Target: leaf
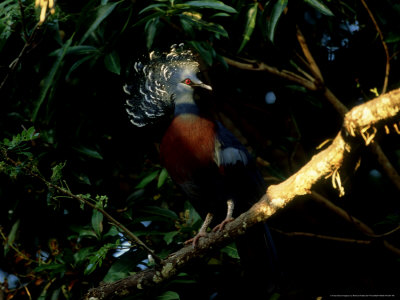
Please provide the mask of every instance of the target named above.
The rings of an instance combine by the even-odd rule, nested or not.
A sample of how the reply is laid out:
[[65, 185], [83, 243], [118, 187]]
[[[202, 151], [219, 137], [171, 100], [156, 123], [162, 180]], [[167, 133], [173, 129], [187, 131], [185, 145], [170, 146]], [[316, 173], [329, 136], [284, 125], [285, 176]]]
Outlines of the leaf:
[[238, 253], [238, 251], [235, 244], [233, 243], [221, 249], [221, 252], [225, 253], [232, 258], [236, 259], [240, 259], [240, 257]]
[[50, 181], [53, 183], [57, 183], [62, 177], [62, 172], [61, 172], [64, 167], [65, 167], [66, 163], [65, 161], [64, 163], [60, 163], [53, 167], [52, 169], [52, 173]]
[[155, 179], [158, 175], [159, 173], [158, 169], [157, 171], [154, 171], [149, 174], [144, 178], [141, 181], [135, 188], [136, 189], [142, 189]]
[[111, 14], [111, 13], [120, 2], [113, 2], [115, 3], [110, 3], [103, 5], [99, 7], [97, 12], [97, 16], [95, 20], [91, 25], [89, 28], [82, 37], [79, 43], [79, 44], [83, 44], [83, 43], [97, 28], [106, 17]]
[[167, 291], [165, 292], [161, 295], [156, 298], [156, 300], [179, 300], [180, 298], [179, 294], [173, 291]]
[[153, 43], [155, 35], [156, 35], [158, 23], [159, 23], [159, 16], [148, 21], [145, 26], [146, 36], [146, 45], [148, 49], [150, 49]]
[[50, 88], [53, 84], [53, 81], [58, 71], [62, 64], [62, 62], [66, 53], [72, 42], [73, 37], [71, 37], [63, 46], [61, 51], [60, 52], [56, 61], [50, 71], [47, 77], [46, 77], [44, 85], [41, 91], [33, 112], [32, 117], [32, 121], [35, 121], [39, 110], [43, 103], [47, 95]]
[[155, 10], [161, 12], [162, 12], [164, 11], [160, 8], [168, 8], [168, 5], [164, 4], [152, 4], [148, 6], [141, 10], [138, 14], [141, 14], [150, 10]]
[[164, 184], [169, 175], [168, 176], [168, 171], [164, 168], [163, 168], [160, 173], [158, 178], [157, 187], [157, 188], [161, 188]]
[[95, 251], [95, 247], [93, 246], [89, 246], [91, 247], [87, 247], [79, 249], [79, 251], [73, 254], [73, 257], [76, 265], [80, 265], [86, 260], [87, 260], [90, 255]]
[[7, 238], [7, 242], [5, 246], [4, 247], [4, 254], [5, 256], [8, 252], [10, 247], [14, 242], [15, 241], [17, 232], [19, 227], [20, 221], [21, 220], [17, 220], [13, 225]]
[[142, 208], [141, 207], [140, 212], [150, 213], [149, 214], [162, 216], [173, 220], [179, 219], [175, 212], [172, 211], [167, 209], [156, 206], [146, 206]]
[[89, 60], [91, 60], [92, 63], [96, 57], [95, 55], [89, 55], [80, 59], [73, 64], [70, 69], [65, 76], [66, 80], [69, 80], [71, 73], [80, 66], [80, 65]]
[[167, 244], [168, 245], [172, 242], [174, 237], [180, 232], [178, 231], [174, 231], [166, 233], [165, 233], [163, 238], [164, 240]]
[[303, 1], [317, 10], [321, 13], [328, 16], [334, 16], [333, 12], [324, 4], [321, 1], [317, 0], [305, 0]]
[[98, 151], [91, 149], [90, 149], [86, 147], [82, 146], [78, 148], [76, 147], [71, 147], [75, 150], [79, 152], [88, 156], [89, 157], [102, 160], [103, 158]]
[[94, 209], [92, 214], [92, 218], [91, 221], [93, 230], [96, 232], [97, 236], [100, 236], [103, 230], [103, 214], [99, 211], [96, 209]]
[[112, 51], [114, 52], [109, 53], [105, 56], [104, 61], [106, 67], [109, 71], [118, 75], [120, 75], [120, 71], [121, 71], [119, 55], [115, 52], [117, 51]]
[[70, 229], [78, 234], [80, 238], [85, 237], [92, 237], [97, 238], [96, 234], [92, 229], [84, 228], [83, 228], [79, 226], [72, 225], [71, 227], [70, 225]]
[[268, 33], [267, 33], [269, 40], [273, 42], [277, 23], [282, 14], [287, 6], [288, 0], [278, 0], [275, 4], [272, 10], [269, 23], [268, 24]]
[[148, 256], [143, 250], [137, 250], [139, 251], [125, 253], [119, 257], [117, 261], [113, 263], [107, 273], [103, 279], [104, 282], [113, 282], [119, 279], [125, 278], [129, 275], [132, 270], [134, 270], [138, 263], [139, 263]]
[[240, 47], [239, 48], [238, 52], [242, 52], [241, 51], [250, 39], [255, 27], [256, 20], [258, 8], [258, 2], [255, 2], [249, 9], [247, 13], [247, 19], [245, 28], [242, 42]]
[[108, 232], [104, 235], [105, 238], [110, 236], [112, 237], [117, 236], [119, 235], [119, 231], [118, 230], [115, 226], [111, 226], [111, 227]]
[[187, 43], [194, 48], [200, 54], [204, 61], [207, 65], [211, 66], [213, 61], [213, 54], [215, 54], [215, 52], [213, 48], [207, 43], [203, 42], [192, 41]]
[[236, 9], [235, 9], [232, 7], [227, 5], [220, 1], [190, 1], [186, 2], [182, 5], [188, 6], [191, 8], [209, 8], [226, 12], [231, 13], [237, 13]]

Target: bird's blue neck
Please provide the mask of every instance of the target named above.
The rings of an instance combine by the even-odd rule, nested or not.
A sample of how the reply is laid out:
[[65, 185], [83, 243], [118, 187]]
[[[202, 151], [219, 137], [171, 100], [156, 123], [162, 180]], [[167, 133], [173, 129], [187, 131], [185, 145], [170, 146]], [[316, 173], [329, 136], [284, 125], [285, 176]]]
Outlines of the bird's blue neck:
[[177, 116], [185, 114], [188, 114], [199, 115], [200, 113], [198, 106], [194, 103], [178, 103], [180, 104], [176, 104], [175, 107], [174, 115]]

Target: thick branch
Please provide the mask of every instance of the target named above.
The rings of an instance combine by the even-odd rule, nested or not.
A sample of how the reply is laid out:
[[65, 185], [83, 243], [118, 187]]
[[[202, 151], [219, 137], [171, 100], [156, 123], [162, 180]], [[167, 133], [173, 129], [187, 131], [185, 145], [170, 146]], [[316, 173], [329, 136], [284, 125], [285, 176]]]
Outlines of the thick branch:
[[[339, 170], [346, 158], [350, 157], [353, 153], [355, 139], [343, 129], [336, 137], [330, 146], [313, 157], [309, 163], [288, 179], [280, 184], [270, 186], [262, 199], [246, 212], [227, 225], [222, 232], [212, 232], [206, 237], [200, 240], [197, 247], [187, 246], [167, 258], [159, 265], [113, 283], [106, 283], [90, 290], [84, 298], [88, 300], [115, 299], [145, 289], [153, 287], [169, 279], [194, 260], [202, 257], [209, 252], [226, 244], [244, 234], [247, 229], [257, 223], [265, 221], [279, 209], [284, 207], [297, 196], [311, 193], [311, 189], [316, 183], [325, 178], [332, 177], [338, 189], [341, 188]], [[399, 106], [400, 100], [400, 89], [380, 97], [369, 103], [356, 107], [345, 116], [345, 124], [356, 124], [355, 128], [361, 128], [358, 123], [364, 123], [354, 111], [363, 110], [366, 105], [371, 111], [380, 111], [386, 106]], [[387, 109], [393, 113], [384, 115], [390, 118], [398, 114], [399, 109]], [[373, 114], [377, 118], [384, 118], [383, 114]], [[376, 119], [374, 123], [384, 122], [384, 119]], [[358, 118], [353, 119], [354, 115]]]

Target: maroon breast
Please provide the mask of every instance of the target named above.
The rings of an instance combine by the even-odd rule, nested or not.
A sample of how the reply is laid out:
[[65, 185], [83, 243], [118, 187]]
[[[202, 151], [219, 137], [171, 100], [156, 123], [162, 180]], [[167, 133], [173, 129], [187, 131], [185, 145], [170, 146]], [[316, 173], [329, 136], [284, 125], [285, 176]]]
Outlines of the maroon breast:
[[182, 115], [175, 117], [164, 136], [161, 143], [160, 148], [161, 162], [168, 171], [171, 177], [178, 183], [182, 183], [186, 181], [191, 180], [191, 176], [199, 170], [207, 167], [214, 163], [215, 139], [215, 124], [208, 119], [193, 115]]

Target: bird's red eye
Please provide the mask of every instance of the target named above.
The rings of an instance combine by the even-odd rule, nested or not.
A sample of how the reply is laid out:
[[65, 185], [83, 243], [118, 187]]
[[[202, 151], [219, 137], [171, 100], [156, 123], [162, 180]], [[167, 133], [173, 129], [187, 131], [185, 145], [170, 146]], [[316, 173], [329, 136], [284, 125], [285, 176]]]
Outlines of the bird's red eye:
[[184, 82], [185, 84], [190, 85], [192, 81], [188, 78], [184, 80]]

